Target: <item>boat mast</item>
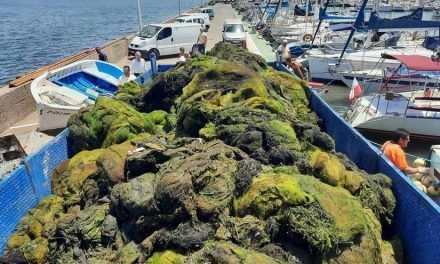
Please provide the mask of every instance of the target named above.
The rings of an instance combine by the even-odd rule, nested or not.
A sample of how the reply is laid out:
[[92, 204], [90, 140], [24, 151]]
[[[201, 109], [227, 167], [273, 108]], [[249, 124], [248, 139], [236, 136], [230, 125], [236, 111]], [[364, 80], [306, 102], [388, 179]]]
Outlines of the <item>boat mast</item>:
[[[313, 46], [315, 39], [320, 28], [321, 24], [323, 20], [321, 17], [321, 9], [319, 9], [319, 15], [318, 13], [319, 18], [319, 22], [318, 24], [315, 32], [309, 49], [311, 49]], [[328, 7], [330, 0], [327, 0], [323, 10], [322, 13], [322, 14], [326, 14], [325, 13]]]
[[345, 44], [338, 61], [338, 65], [340, 63], [350, 42], [353, 37], [354, 34], [358, 28], [359, 27], [363, 24], [364, 20], [364, 11], [367, 4], [368, 0], [364, 0], [360, 9], [357, 17], [349, 36]]
[[139, 27], [139, 32], [143, 31], [142, 30], [142, 22], [141, 13], [140, 4], [140, 0], [137, 0], [137, 9], [138, 13]]

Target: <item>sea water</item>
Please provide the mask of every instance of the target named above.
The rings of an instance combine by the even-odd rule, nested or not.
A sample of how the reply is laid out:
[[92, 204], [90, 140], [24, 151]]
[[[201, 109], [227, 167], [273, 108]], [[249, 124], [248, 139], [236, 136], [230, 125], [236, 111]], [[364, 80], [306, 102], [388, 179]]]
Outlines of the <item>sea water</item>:
[[[129, 34], [138, 31], [137, 0], [0, 0], [0, 88], [10, 80], [20, 76], [25, 73], [50, 64], [88, 48], [104, 44], [109, 41]], [[179, 0], [139, 0], [144, 24], [159, 22], [178, 14], [179, 10]], [[181, 0], [183, 11], [201, 3], [206, 3], [208, 0]]]

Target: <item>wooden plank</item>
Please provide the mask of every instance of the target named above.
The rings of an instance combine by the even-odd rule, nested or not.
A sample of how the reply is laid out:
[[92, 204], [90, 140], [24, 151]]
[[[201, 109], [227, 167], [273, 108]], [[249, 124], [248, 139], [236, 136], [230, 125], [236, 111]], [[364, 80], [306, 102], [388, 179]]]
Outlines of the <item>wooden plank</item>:
[[96, 52], [92, 49], [89, 49], [73, 55], [55, 63], [48, 66], [46, 66], [37, 70], [33, 72], [28, 73], [10, 82], [9, 87], [16, 87], [24, 84], [28, 82], [33, 80], [45, 72], [49, 70], [54, 70], [72, 63], [84, 58], [90, 55], [94, 52]]

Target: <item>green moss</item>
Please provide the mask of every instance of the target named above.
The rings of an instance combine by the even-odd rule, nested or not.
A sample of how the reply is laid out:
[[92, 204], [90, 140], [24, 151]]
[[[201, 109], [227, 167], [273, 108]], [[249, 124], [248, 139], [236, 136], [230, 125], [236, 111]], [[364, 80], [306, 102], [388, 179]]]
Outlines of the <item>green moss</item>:
[[195, 69], [199, 69], [206, 70], [211, 68], [216, 64], [220, 63], [219, 59], [211, 56], [202, 55], [198, 54], [199, 55], [193, 56], [187, 61], [187, 62], [184, 68], [187, 71], [191, 71]]
[[31, 263], [43, 263], [45, 262], [47, 258], [48, 248], [48, 240], [45, 238], [40, 237], [35, 240], [32, 243], [28, 243], [24, 245], [23, 244], [21, 249], [27, 261]]
[[260, 109], [267, 110], [273, 113], [278, 114], [282, 114], [284, 110], [283, 104], [275, 100], [273, 100], [261, 97], [251, 97], [245, 101], [240, 105], [243, 107], [248, 107], [251, 109]]
[[259, 71], [260, 70], [268, 68], [266, 62], [261, 56], [248, 52], [241, 48], [235, 46], [229, 43], [223, 42], [218, 42], [207, 54], [215, 57], [219, 59], [226, 60], [242, 66], [242, 67], [246, 67], [255, 71]]
[[97, 158], [97, 164], [106, 177], [109, 183], [113, 185], [113, 184], [121, 182], [125, 179], [124, 174], [125, 164], [125, 160], [127, 156], [127, 152], [136, 148], [128, 141], [120, 144], [113, 145], [107, 148], [102, 150], [102, 154]]
[[8, 246], [7, 244], [8, 249], [15, 249], [20, 247], [26, 244], [31, 241], [29, 235], [24, 232], [15, 231], [11, 236], [8, 241]]
[[246, 249], [235, 245], [229, 242], [218, 242], [208, 241], [201, 250], [194, 253], [190, 256], [185, 259], [184, 263], [208, 263], [221, 263], [254, 264], [273, 264], [284, 263], [274, 259], [262, 253], [251, 250]]
[[141, 92], [142, 88], [138, 83], [134, 81], [129, 81], [131, 82], [125, 83], [120, 89], [119, 87], [118, 93], [126, 93], [130, 95], [135, 95]]
[[254, 178], [250, 187], [243, 195], [234, 202], [234, 209], [238, 215], [242, 216], [249, 214], [262, 218], [266, 218], [272, 215], [276, 215], [280, 209], [292, 206], [310, 203], [313, 202], [313, 198], [303, 191], [296, 180], [292, 177], [286, 174], [278, 173], [265, 173], [255, 178]]
[[168, 113], [162, 110], [155, 110], [155, 111], [148, 113], [147, 116], [152, 122], [156, 125], [164, 126], [167, 125], [167, 117]]
[[336, 157], [320, 150], [316, 150], [311, 156], [310, 160], [310, 164], [312, 165], [314, 171], [314, 175], [318, 177], [324, 182], [329, 184], [333, 186], [343, 185], [345, 180], [344, 176], [345, 174], [345, 168], [339, 161]]
[[157, 252], [144, 263], [146, 264], [183, 264], [184, 262], [184, 255], [182, 255], [171, 250], [166, 250], [162, 252]]
[[270, 120], [265, 124], [261, 124], [262, 127], [266, 127], [266, 133], [268, 138], [270, 138], [270, 143], [271, 147], [282, 146], [289, 149], [294, 150], [300, 150], [301, 146], [297, 138], [294, 130], [291, 125], [285, 122], [278, 120]]
[[297, 178], [301, 188], [308, 191], [315, 199], [318, 202], [320, 207], [329, 215], [332, 220], [332, 225], [333, 232], [336, 238], [336, 244], [340, 243], [344, 244], [349, 243], [359, 236], [365, 234], [367, 226], [368, 220], [359, 201], [355, 198], [346, 190], [342, 188], [329, 186], [310, 176], [298, 176]]
[[119, 249], [117, 256], [118, 256], [118, 263], [125, 264], [129, 264], [138, 263], [137, 260], [139, 259], [140, 255], [139, 251], [138, 253], [137, 245], [133, 242], [131, 242], [126, 245], [123, 248]]
[[53, 193], [64, 198], [66, 205], [74, 205], [79, 203], [80, 199], [81, 189], [84, 182], [91, 176], [98, 172], [98, 166], [96, 162], [99, 156], [103, 153], [103, 149], [97, 149], [92, 151], [83, 151], [79, 153], [73, 157], [68, 161], [67, 170], [62, 174], [58, 177], [58, 182], [53, 184]]
[[88, 207], [81, 211], [78, 215], [78, 219], [75, 221], [74, 226], [75, 229], [80, 231], [81, 237], [83, 240], [89, 243], [97, 243], [101, 242], [102, 229], [101, 226], [103, 222], [105, 217], [109, 211], [109, 204], [104, 204], [102, 205], [95, 205]]
[[146, 114], [138, 112], [130, 105], [120, 101], [105, 97], [98, 97], [92, 109], [85, 111], [81, 111], [70, 118], [68, 124], [70, 130], [69, 134], [69, 138], [75, 142], [73, 149], [74, 151], [88, 149], [103, 147], [107, 147], [113, 144], [121, 143], [143, 132], [154, 133], [156, 128], [153, 123]]
[[214, 123], [207, 123], [203, 128], [199, 130], [199, 136], [204, 139], [209, 141], [210, 140], [215, 139], [217, 135], [216, 132], [216, 128]]

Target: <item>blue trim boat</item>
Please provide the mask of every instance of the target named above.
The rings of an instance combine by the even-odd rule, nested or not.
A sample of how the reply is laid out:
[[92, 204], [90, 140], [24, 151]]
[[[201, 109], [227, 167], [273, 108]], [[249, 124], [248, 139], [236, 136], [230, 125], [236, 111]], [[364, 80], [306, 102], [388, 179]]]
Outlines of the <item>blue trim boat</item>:
[[65, 127], [68, 119], [70, 115], [76, 112], [82, 107], [92, 105], [98, 96], [114, 96], [118, 90], [117, 82], [119, 78], [123, 73], [120, 68], [112, 64], [100, 61], [92, 60], [84, 60], [67, 65], [53, 71], [49, 71], [40, 76], [32, 82], [31, 87], [32, 94], [37, 104], [37, 111], [40, 131]]

